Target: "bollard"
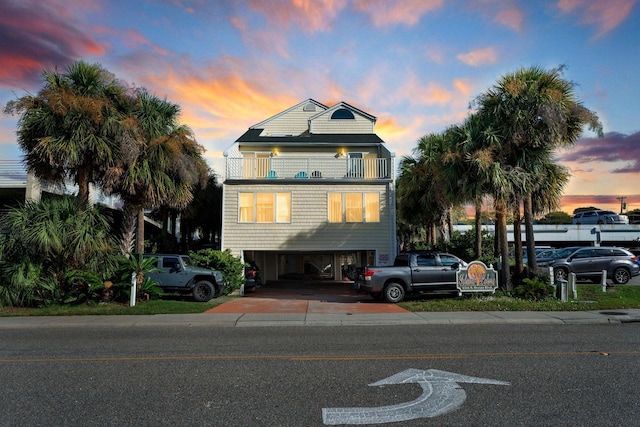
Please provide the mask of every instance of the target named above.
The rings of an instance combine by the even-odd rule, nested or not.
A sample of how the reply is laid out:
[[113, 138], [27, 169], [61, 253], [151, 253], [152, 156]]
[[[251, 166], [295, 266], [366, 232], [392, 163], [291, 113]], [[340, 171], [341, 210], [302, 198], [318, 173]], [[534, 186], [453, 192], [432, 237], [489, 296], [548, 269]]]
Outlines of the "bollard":
[[130, 302], [130, 306], [133, 307], [135, 306], [136, 299], [137, 285], [137, 281], [136, 274], [134, 271], [131, 276], [131, 283]]
[[550, 280], [550, 284], [551, 286], [555, 286], [554, 280], [554, 276], [553, 267], [548, 267], [549, 274]]
[[559, 280], [560, 294], [560, 300], [563, 302], [567, 302], [567, 289], [568, 281], [566, 280]]
[[606, 283], [607, 277], [607, 271], [603, 269], [601, 279], [602, 292], [606, 292], [607, 286], [607, 281]]
[[576, 277], [576, 273], [570, 273], [569, 278], [569, 283], [568, 287], [569, 293], [569, 298], [577, 299]]

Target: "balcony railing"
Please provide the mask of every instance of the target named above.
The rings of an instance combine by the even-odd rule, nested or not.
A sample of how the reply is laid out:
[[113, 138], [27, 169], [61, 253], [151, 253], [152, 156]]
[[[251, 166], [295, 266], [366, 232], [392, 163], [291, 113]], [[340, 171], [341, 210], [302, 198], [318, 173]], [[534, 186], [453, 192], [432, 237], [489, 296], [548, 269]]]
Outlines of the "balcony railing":
[[360, 179], [381, 179], [390, 178], [390, 163], [388, 159], [382, 158], [346, 158], [324, 157], [271, 157], [267, 158], [226, 158], [226, 179], [280, 179], [284, 178], [337, 179], [349, 178]]

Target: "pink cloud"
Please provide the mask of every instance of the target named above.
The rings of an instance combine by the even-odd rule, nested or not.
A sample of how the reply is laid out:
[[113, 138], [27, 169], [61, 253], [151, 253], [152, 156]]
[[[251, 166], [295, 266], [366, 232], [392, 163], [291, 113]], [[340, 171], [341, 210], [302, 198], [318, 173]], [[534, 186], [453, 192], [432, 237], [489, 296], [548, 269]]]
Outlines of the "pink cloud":
[[97, 9], [97, 3], [89, 0], [76, 2], [71, 5], [64, 1], [52, 1], [44, 3], [36, 0], [26, 0], [19, 2], [4, 2], [0, 22], [0, 82], [0, 86], [6, 87], [25, 86], [30, 87], [37, 83], [43, 69], [55, 66], [63, 67], [80, 57], [101, 55], [105, 54], [105, 47], [89, 35], [90, 31], [80, 23], [79, 15]]
[[575, 162], [581, 164], [598, 163], [617, 163], [623, 165], [612, 170], [611, 173], [636, 173], [640, 172], [640, 131], [631, 135], [627, 135], [612, 132], [607, 134], [602, 138], [584, 138], [578, 141], [574, 147], [559, 156], [559, 160], [565, 162]]
[[357, 0], [355, 4], [356, 9], [369, 15], [372, 21], [376, 27], [384, 27], [402, 24], [408, 26], [412, 26], [416, 24], [424, 14], [441, 8], [444, 4], [444, 0], [408, 0], [398, 1], [376, 0]]
[[271, 0], [268, 2], [261, 0], [249, 0], [249, 7], [254, 11], [263, 14], [271, 26], [278, 28], [288, 28], [293, 25], [295, 25], [302, 30], [312, 33], [331, 30], [336, 15], [346, 6], [346, 0]]
[[505, 26], [517, 32], [522, 32], [524, 17], [523, 13], [515, 0], [478, 0], [470, 2], [471, 8], [479, 12], [500, 25]]
[[139, 46], [147, 46], [151, 47], [153, 51], [163, 56], [168, 56], [169, 52], [165, 49], [153, 43], [136, 29], [128, 29], [122, 38], [125, 44], [132, 48], [135, 48]]
[[596, 39], [601, 36], [612, 30], [625, 21], [631, 12], [636, 0], [609, 0], [605, 1], [585, 0], [559, 0], [557, 6], [563, 14], [577, 14], [582, 24], [586, 25], [595, 26], [597, 29]]
[[467, 65], [476, 67], [486, 65], [493, 64], [497, 62], [498, 56], [496, 50], [492, 47], [488, 47], [486, 48], [480, 49], [457, 55], [458, 60], [462, 62]]

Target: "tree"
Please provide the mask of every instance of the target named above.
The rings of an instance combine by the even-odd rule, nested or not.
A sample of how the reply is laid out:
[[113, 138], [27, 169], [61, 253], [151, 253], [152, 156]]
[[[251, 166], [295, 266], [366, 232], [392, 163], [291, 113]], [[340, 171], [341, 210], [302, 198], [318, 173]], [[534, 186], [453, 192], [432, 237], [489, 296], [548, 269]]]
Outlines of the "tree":
[[572, 224], [572, 216], [562, 211], [554, 211], [548, 213], [542, 218], [538, 222], [542, 224]]
[[[577, 99], [574, 88], [575, 84], [562, 77], [563, 67], [547, 70], [538, 67], [520, 68], [501, 77], [495, 85], [477, 98], [480, 114], [486, 117], [493, 125], [503, 141], [502, 163], [506, 166], [523, 169], [529, 174], [524, 192], [519, 195], [524, 199], [525, 225], [527, 232], [527, 253], [530, 266], [535, 264], [535, 242], [533, 238], [533, 205], [532, 196], [536, 189], [536, 184], [546, 177], [538, 172], [551, 162], [552, 154], [557, 148], [573, 145], [579, 137], [585, 125], [602, 136], [602, 126], [596, 114], [583, 106]], [[521, 252], [516, 249], [516, 255], [521, 257]]]
[[179, 106], [149, 94], [145, 91], [140, 91], [131, 103], [130, 117], [134, 137], [126, 147], [117, 164], [108, 170], [105, 180], [105, 191], [120, 195], [124, 202], [123, 211], [123, 228], [122, 253], [130, 253], [133, 246], [133, 234], [135, 229], [136, 253], [144, 253], [144, 209], [165, 206], [176, 208], [184, 208], [193, 198], [193, 193], [198, 185], [206, 185], [208, 168], [202, 156], [203, 148], [197, 143], [191, 130], [186, 126], [178, 124]]
[[72, 179], [78, 186], [78, 205], [84, 209], [89, 201], [89, 184], [100, 184], [106, 170], [114, 165], [120, 153], [122, 139], [127, 137], [123, 120], [123, 104], [126, 98], [127, 88], [98, 64], [90, 64], [80, 61], [71, 64], [63, 74], [55, 70], [44, 70], [43, 75], [45, 84], [36, 96], [27, 95], [8, 103], [5, 108], [6, 113], [21, 115], [18, 121], [18, 144], [24, 152], [24, 160], [28, 170], [45, 182], [64, 186], [65, 179]]

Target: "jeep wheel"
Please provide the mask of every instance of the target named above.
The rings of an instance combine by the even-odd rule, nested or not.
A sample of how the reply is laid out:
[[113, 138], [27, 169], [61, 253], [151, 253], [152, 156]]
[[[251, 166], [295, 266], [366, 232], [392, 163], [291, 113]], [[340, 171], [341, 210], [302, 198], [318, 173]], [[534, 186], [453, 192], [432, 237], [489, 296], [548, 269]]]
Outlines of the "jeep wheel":
[[614, 271], [613, 276], [613, 280], [615, 284], [627, 284], [630, 279], [630, 274], [627, 269], [623, 268], [619, 268]]
[[396, 303], [400, 302], [404, 299], [405, 295], [405, 290], [402, 285], [397, 283], [393, 282], [387, 285], [384, 290], [384, 298], [387, 302], [392, 303]]
[[214, 297], [215, 291], [213, 284], [205, 280], [201, 280], [196, 283], [193, 289], [193, 296], [195, 301], [200, 302], [206, 302]]

